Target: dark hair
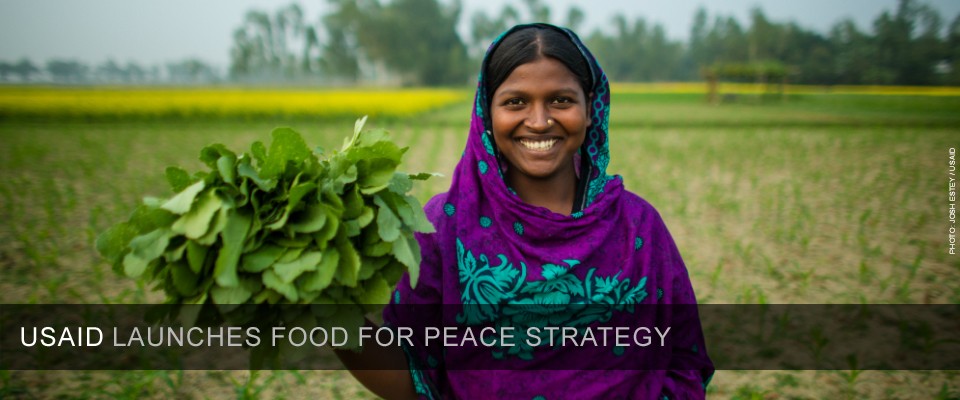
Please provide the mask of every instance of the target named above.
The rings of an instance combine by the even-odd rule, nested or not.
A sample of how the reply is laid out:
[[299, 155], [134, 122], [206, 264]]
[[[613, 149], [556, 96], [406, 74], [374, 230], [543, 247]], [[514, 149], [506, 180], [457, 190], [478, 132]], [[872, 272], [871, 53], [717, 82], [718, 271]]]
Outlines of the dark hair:
[[488, 102], [492, 100], [494, 92], [507, 78], [515, 68], [523, 64], [535, 61], [543, 57], [549, 57], [557, 60], [564, 64], [577, 78], [583, 90], [584, 96], [589, 96], [593, 84], [590, 68], [581, 52], [566, 33], [558, 29], [545, 26], [534, 25], [516, 30], [501, 40], [490, 56], [485, 71], [486, 81], [485, 88], [487, 95]]

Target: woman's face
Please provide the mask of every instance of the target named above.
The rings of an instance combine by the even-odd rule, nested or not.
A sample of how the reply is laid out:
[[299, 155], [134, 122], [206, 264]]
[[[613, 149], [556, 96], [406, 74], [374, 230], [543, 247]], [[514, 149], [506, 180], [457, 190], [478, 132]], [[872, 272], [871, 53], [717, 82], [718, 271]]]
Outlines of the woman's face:
[[587, 99], [575, 75], [561, 62], [553, 58], [543, 57], [535, 61], [518, 66], [494, 92], [491, 103], [493, 133], [496, 145], [509, 163], [508, 178], [520, 173], [523, 178], [539, 180], [562, 177], [569, 173], [571, 182], [574, 178], [573, 156], [584, 142], [587, 127], [592, 123], [587, 112], [588, 106]]

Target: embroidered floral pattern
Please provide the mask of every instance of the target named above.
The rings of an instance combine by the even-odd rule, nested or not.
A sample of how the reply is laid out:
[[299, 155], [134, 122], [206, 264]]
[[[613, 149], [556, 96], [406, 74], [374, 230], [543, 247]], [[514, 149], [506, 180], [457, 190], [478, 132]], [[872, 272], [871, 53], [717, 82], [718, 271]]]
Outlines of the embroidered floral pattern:
[[[458, 323], [470, 325], [493, 323], [499, 326], [513, 326], [522, 336], [527, 334], [527, 327], [566, 326], [584, 328], [592, 323], [609, 321], [615, 311], [633, 313], [635, 304], [639, 304], [647, 297], [645, 276], [632, 286], [629, 278], [620, 279], [618, 274], [606, 277], [594, 276], [595, 267], [588, 270], [583, 280], [572, 272], [574, 267], [581, 263], [577, 260], [563, 260], [563, 264], [543, 264], [541, 274], [543, 279], [527, 281], [528, 268], [524, 262], [513, 263], [503, 253], [496, 256], [496, 264], [492, 263], [485, 254], [470, 251], [457, 239], [458, 270], [463, 310], [456, 318]], [[532, 359], [535, 348], [528, 345], [526, 340], [520, 340], [518, 345], [506, 348], [495, 347], [491, 354], [497, 359], [513, 356], [523, 359]], [[599, 305], [595, 307], [574, 307], [570, 305]], [[549, 342], [542, 337], [540, 343]]]

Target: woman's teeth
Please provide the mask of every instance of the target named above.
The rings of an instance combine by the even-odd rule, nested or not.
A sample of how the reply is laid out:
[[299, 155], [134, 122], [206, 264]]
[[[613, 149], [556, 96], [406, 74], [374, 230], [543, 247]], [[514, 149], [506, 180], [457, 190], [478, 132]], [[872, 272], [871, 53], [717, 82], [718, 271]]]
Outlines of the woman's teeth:
[[555, 144], [560, 140], [553, 138], [555, 139], [537, 140], [524, 139], [518, 140], [522, 145], [528, 149], [540, 151], [548, 150]]

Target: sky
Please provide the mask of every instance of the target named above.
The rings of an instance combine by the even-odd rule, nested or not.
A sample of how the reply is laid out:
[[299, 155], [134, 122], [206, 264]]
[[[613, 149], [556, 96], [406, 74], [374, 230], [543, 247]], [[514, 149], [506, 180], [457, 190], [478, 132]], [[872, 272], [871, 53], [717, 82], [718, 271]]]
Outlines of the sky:
[[[130, 61], [151, 65], [198, 57], [223, 70], [228, 66], [233, 30], [239, 26], [248, 10], [255, 9], [272, 12], [293, 2], [289, 0], [0, 0], [0, 60], [13, 61], [26, 57], [41, 65], [48, 59], [75, 59], [93, 65], [112, 59], [123, 64]], [[895, 11], [897, 0], [725, 0], [721, 1], [687, 0], [654, 1], [650, 0], [616, 1], [595, 0], [590, 2], [567, 0], [547, 0], [543, 2], [552, 5], [554, 22], [563, 22], [570, 6], [577, 4], [586, 14], [586, 20], [579, 32], [584, 37], [595, 29], [607, 29], [614, 15], [623, 14], [630, 21], [642, 16], [648, 23], [660, 23], [671, 39], [684, 40], [688, 37], [694, 12], [702, 5], [711, 17], [718, 14], [734, 16], [746, 26], [750, 9], [756, 6], [761, 7], [769, 19], [776, 21], [794, 21], [807, 28], [826, 33], [833, 24], [844, 18], [853, 19], [861, 30], [869, 30], [873, 19], [884, 10]], [[508, 3], [520, 10], [524, 9], [523, 2], [515, 0], [462, 0], [464, 8], [459, 31], [464, 39], [469, 31], [465, 22], [478, 10], [495, 16]], [[940, 11], [945, 23], [952, 21], [960, 12], [960, 0], [921, 0]], [[308, 22], [316, 22], [326, 9], [326, 0], [299, 0]]]

